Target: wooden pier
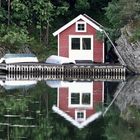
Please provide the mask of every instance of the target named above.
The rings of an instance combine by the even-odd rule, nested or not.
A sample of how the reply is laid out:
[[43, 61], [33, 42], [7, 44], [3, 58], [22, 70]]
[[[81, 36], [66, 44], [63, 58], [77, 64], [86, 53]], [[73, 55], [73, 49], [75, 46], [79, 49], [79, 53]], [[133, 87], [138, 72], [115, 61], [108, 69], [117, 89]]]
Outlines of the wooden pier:
[[70, 64], [58, 65], [54, 64], [38, 63], [17, 63], [13, 64], [2, 64], [0, 65], [0, 69], [5, 70], [8, 74], [9, 75], [16, 75], [17, 79], [19, 77], [25, 78], [26, 76], [28, 80], [30, 75], [30, 79], [34, 78], [37, 79], [57, 79], [66, 80], [81, 79], [86, 80], [84, 79], [91, 80], [89, 79], [111, 80], [124, 79], [124, 78], [126, 74], [126, 69], [124, 66], [120, 65], [96, 64], [80, 64], [82, 63], [76, 64]]

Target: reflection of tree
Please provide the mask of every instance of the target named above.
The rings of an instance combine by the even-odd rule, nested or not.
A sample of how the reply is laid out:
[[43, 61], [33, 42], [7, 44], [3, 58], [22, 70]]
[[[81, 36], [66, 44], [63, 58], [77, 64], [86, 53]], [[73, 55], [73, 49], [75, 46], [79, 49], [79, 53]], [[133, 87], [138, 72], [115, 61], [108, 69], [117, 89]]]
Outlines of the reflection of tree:
[[22, 90], [22, 95], [20, 90], [5, 91], [5, 93], [1, 93], [0, 108], [0, 123], [1, 127], [0, 134], [0, 138], [4, 138], [8, 139], [8, 137], [12, 138], [31, 137], [30, 135], [32, 135], [34, 130], [42, 125], [42, 120], [43, 118], [46, 119], [46, 108], [42, 101], [41, 101], [43, 94], [46, 94], [47, 90], [47, 88], [45, 84], [43, 83], [39, 83], [34, 89]]
[[103, 130], [103, 126], [102, 128], [103, 123], [103, 119], [102, 118], [99, 120], [93, 122], [95, 123], [92, 123], [85, 128], [80, 130], [72, 125], [67, 121], [60, 116], [59, 116], [56, 114], [49, 112], [51, 113], [49, 119], [48, 119], [50, 131], [49, 135], [47, 135], [47, 138], [52, 139], [63, 140], [61, 139], [72, 140], [77, 140], [81, 139], [82, 140], [89, 139], [93, 139], [93, 137], [96, 139], [101, 139], [103, 138], [102, 134], [104, 133]]
[[121, 118], [120, 113], [115, 107], [111, 107], [113, 108], [108, 112], [106, 117], [105, 118], [107, 124], [105, 130], [105, 135], [107, 138], [107, 140], [123, 140], [127, 139], [128, 140], [136, 140], [140, 139], [140, 130], [139, 132], [140, 124], [140, 118], [139, 120], [140, 115], [140, 111], [135, 107], [130, 108], [131, 115], [134, 116], [130, 119], [132, 120], [127, 120], [127, 121]]
[[[7, 96], [3, 94], [4, 95], [0, 97], [3, 99], [0, 103], [2, 104], [0, 107], [1, 112], [0, 113], [0, 129], [2, 130], [0, 133], [0, 138], [7, 139], [8, 139], [8, 130], [9, 132], [9, 139], [20, 139], [22, 138], [34, 140], [45, 140], [43, 139], [62, 140], [64, 139], [69, 140], [78, 140], [93, 139], [93, 137], [96, 139], [102, 139], [103, 137], [104, 132], [103, 127], [104, 123], [102, 117], [101, 119], [89, 124], [88, 127], [85, 128], [81, 130], [78, 129], [72, 125], [63, 118], [52, 112], [52, 105], [57, 103], [56, 102], [56, 91], [55, 89], [51, 89], [44, 84], [46, 83], [40, 82], [36, 87], [32, 89], [24, 90], [26, 93], [21, 95], [18, 90], [11, 91], [12, 95], [11, 96]], [[8, 114], [12, 115], [16, 115], [15, 116], [7, 117], [3, 115], [8, 115]], [[7, 123], [7, 125], [5, 124], [3, 123]], [[7, 94], [9, 93], [8, 91]]]
[[[115, 101], [115, 106], [111, 105], [110, 110], [106, 113], [105, 117], [106, 123], [107, 124], [105, 128], [105, 135], [107, 138], [107, 140], [122, 140], [127, 139], [132, 140], [136, 140], [140, 139], [140, 130], [139, 132], [140, 124], [140, 119], [139, 100], [139, 81], [140, 81], [138, 76], [134, 77], [134, 75], [132, 78], [128, 79], [127, 84], [126, 82], [124, 86], [120, 91], [120, 92]], [[116, 93], [115, 92], [114, 97], [118, 94]]]

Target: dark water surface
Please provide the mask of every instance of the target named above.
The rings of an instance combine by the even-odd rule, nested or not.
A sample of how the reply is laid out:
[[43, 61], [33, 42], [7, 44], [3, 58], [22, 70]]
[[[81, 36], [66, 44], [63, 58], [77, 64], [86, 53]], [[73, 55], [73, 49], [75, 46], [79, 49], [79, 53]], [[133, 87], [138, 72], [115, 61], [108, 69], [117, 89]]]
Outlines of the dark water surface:
[[76, 79], [72, 81], [61, 81], [53, 79], [45, 81], [40, 79], [36, 80], [23, 78], [25, 79], [8, 78], [5, 76], [1, 76], [0, 99], [0, 140], [14, 140], [18, 139], [35, 140], [140, 140], [140, 108], [140, 78], [136, 77], [126, 78], [126, 80], [103, 81], [99, 80], [94, 81], [88, 80], [78, 80]]

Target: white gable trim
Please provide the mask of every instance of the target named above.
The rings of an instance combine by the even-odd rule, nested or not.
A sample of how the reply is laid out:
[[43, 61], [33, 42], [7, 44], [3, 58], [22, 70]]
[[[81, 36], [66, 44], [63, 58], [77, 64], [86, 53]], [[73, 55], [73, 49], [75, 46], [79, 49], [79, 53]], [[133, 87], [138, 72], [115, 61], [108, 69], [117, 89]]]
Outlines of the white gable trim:
[[102, 83], [102, 104], [104, 101], [104, 90], [105, 92], [104, 87], [104, 80]]
[[59, 108], [59, 95], [60, 97], [59, 90], [60, 88], [57, 88], [57, 105]]
[[59, 52], [60, 46], [60, 41], [59, 43], [60, 38], [58, 33], [57, 42], [57, 46], [58, 44], [57, 51], [59, 57], [60, 55], [60, 50]]
[[80, 15], [75, 18], [65, 25], [63, 26], [55, 32], [53, 34], [54, 36], [58, 35], [58, 34], [66, 29], [70, 26], [75, 23], [79, 20], [81, 19], [90, 25], [97, 30], [101, 32], [103, 31], [99, 26], [94, 23], [84, 16], [80, 14]]
[[92, 115], [84, 121], [85, 122], [80, 123], [75, 120], [70, 116], [67, 114], [62, 110], [54, 105], [53, 105], [52, 109], [53, 111], [61, 116], [67, 120], [72, 124], [78, 128], [80, 129], [85, 127], [86, 126], [91, 122], [95, 120], [101, 116], [102, 114], [102, 112], [100, 111]]
[[102, 62], [105, 63], [105, 47], [104, 40], [102, 44], [103, 46], [102, 52], [103, 54], [103, 58]]

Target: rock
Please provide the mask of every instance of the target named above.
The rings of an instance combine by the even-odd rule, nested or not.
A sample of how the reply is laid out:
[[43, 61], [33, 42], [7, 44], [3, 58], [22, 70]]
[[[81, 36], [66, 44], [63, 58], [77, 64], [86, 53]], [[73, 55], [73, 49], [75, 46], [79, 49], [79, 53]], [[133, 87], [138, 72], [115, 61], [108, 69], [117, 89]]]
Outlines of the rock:
[[5, 48], [0, 46], [0, 58], [1, 58], [5, 55], [6, 51], [6, 49]]
[[140, 109], [140, 76], [135, 76], [133, 77], [127, 81], [125, 85], [118, 96], [115, 102], [115, 103], [119, 109], [121, 113], [121, 116], [127, 120], [128, 120], [136, 114], [133, 114], [131, 109], [134, 108], [136, 109], [134, 110], [136, 110]]
[[134, 42], [136, 43], [130, 42], [130, 39], [132, 35], [130, 31], [129, 26], [125, 26], [125, 27], [121, 29], [121, 35], [116, 42], [117, 46], [117, 49], [120, 54], [125, 62], [128, 68], [129, 69], [134, 72], [136, 73], [140, 73], [140, 41]]
[[25, 54], [29, 53], [32, 53], [29, 48], [28, 46], [24, 45], [25, 46], [21, 46], [19, 50], [18, 49], [17, 53], [27, 53]]

